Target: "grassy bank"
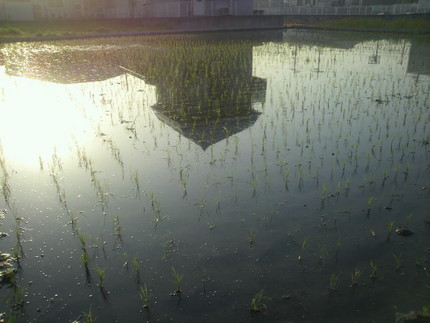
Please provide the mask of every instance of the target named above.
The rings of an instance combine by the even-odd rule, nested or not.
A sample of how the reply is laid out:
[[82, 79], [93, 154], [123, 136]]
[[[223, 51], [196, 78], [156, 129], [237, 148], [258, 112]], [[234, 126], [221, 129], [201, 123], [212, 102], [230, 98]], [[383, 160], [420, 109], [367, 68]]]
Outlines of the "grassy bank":
[[[135, 32], [157, 30], [170, 30], [175, 29], [175, 21], [166, 19], [161, 21], [156, 19], [146, 18], [148, 19], [101, 19], [97, 20], [45, 21], [0, 21], [0, 37], [13, 37], [58, 36], [95, 34], [131, 32]], [[430, 22], [428, 19], [412, 17], [392, 18], [388, 17], [358, 18], [350, 18], [333, 20], [321, 22], [313, 25], [324, 27], [353, 28], [378, 29], [385, 30], [430, 30]]]
[[430, 20], [426, 19], [413, 18], [409, 18], [405, 17], [392, 19], [384, 17], [378, 18], [372, 17], [374, 18], [347, 18], [322, 22], [316, 25], [326, 27], [351, 28], [381, 29], [392, 29], [393, 31], [398, 30], [430, 30]]
[[168, 25], [163, 25], [135, 19], [120, 19], [116, 20], [112, 19], [106, 19], [102, 20], [96, 20], [92, 21], [88, 20], [64, 21], [0, 21], [0, 37], [12, 37], [51, 36], [74, 35], [83, 34], [108, 33], [154, 30], [168, 30], [173, 29]]

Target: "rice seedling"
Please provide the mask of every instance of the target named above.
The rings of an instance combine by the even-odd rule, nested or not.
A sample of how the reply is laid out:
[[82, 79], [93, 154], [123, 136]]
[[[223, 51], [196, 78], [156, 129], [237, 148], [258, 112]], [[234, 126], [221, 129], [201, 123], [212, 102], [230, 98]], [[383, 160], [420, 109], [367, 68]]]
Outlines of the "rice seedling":
[[124, 251], [123, 256], [125, 260], [124, 265], [123, 263], [123, 267], [124, 267], [128, 270], [129, 261], [128, 260], [128, 255], [126, 251], [125, 253]]
[[327, 192], [327, 188], [323, 183], [322, 188], [321, 198], [323, 201], [326, 197]]
[[264, 310], [267, 310], [267, 306], [263, 303], [263, 301], [265, 297], [263, 296], [264, 290], [262, 289], [253, 297], [252, 298], [250, 304], [250, 311], [254, 313], [256, 313], [260, 312]]
[[84, 313], [84, 323], [94, 323], [96, 321], [96, 317], [93, 315], [92, 311], [92, 307], [91, 304], [88, 312], [89, 313]]
[[425, 217], [424, 220], [425, 225], [428, 227], [430, 226], [430, 215], [429, 215]]
[[400, 253], [396, 255], [397, 254], [392, 253], [393, 257], [394, 257], [395, 265], [396, 270], [400, 269], [400, 268], [402, 265], [403, 261], [402, 257], [403, 253]]
[[15, 231], [16, 243], [16, 249], [15, 251], [19, 252], [20, 257], [24, 256], [24, 252], [22, 246], [22, 236], [24, 229], [21, 225], [20, 222], [21, 222], [21, 218], [16, 218], [16, 222], [14, 230]]
[[12, 195], [11, 190], [8, 179], [8, 176], [5, 175], [2, 180], [1, 186], [2, 190], [2, 194], [7, 206], [10, 207], [11, 207], [11, 197]]
[[152, 219], [152, 223], [155, 223], [155, 227], [154, 229], [156, 230], [158, 226], [158, 222], [159, 223], [165, 220], [166, 218], [167, 220], [167, 216], [161, 216], [160, 210], [158, 209], [157, 209], [154, 214], [155, 216], [153, 220]]
[[348, 179], [346, 179], [345, 184], [345, 194], [347, 198], [350, 190], [350, 180]]
[[369, 197], [371, 198], [368, 198], [367, 203], [367, 209], [369, 213], [372, 206], [374, 198], [373, 197]]
[[81, 249], [84, 251], [86, 251], [86, 239], [80, 231], [77, 231], [77, 233], [79, 240], [81, 244]]
[[136, 171], [132, 172], [132, 179], [134, 186], [134, 188], [136, 192], [136, 196], [140, 198], [140, 191], [141, 193], [139, 178], [138, 170], [134, 170]]
[[428, 267], [426, 263], [427, 262], [427, 258], [423, 257], [419, 257], [415, 262], [416, 267], [420, 269], [425, 273], [427, 277], [429, 276], [428, 269]]
[[102, 289], [104, 288], [105, 278], [105, 270], [97, 265], [96, 267], [96, 271], [98, 278], [98, 282], [97, 286]]
[[[16, 316], [14, 314], [10, 314], [10, 315], [8, 319], [7, 323], [15, 323], [16, 321]], [[1, 319], [4, 323], [5, 321], [4, 322], [5, 314], [6, 313], [0, 313], [0, 321]]]
[[24, 288], [21, 287], [15, 284], [13, 287], [13, 291], [11, 303], [13, 305], [11, 305], [14, 310], [22, 310], [25, 304], [25, 300], [26, 294]]
[[115, 235], [119, 238], [117, 239], [122, 239], [122, 228], [119, 220], [119, 216], [117, 215], [114, 219], [114, 229], [113, 227], [114, 235]]
[[392, 221], [388, 223], [386, 227], [387, 227], [388, 234], [387, 235], [386, 241], [389, 241], [393, 231], [394, 227], [394, 222]]
[[353, 272], [352, 271], [351, 278], [351, 287], [358, 285], [359, 281], [359, 277], [360, 278], [362, 274], [361, 270], [360, 270], [357, 266]]
[[253, 189], [252, 198], [256, 198], [257, 196], [257, 185], [258, 183], [256, 178], [254, 176], [251, 181], [252, 187]]
[[84, 249], [83, 251], [82, 249], [81, 260], [81, 261], [84, 267], [85, 271], [85, 275], [86, 281], [88, 285], [91, 283], [91, 274], [89, 268], [89, 257], [86, 249]]
[[373, 260], [371, 260], [370, 263], [370, 278], [375, 279], [377, 278], [378, 270], [378, 265], [373, 262]]
[[176, 288], [170, 295], [172, 296], [179, 295], [183, 292], [182, 291], [181, 286], [184, 275], [177, 272], [173, 266], [171, 267], [172, 271], [172, 274]]
[[252, 228], [251, 231], [247, 239], [250, 245], [253, 245], [255, 242], [256, 234], [254, 230]]
[[309, 237], [306, 237], [303, 241], [301, 245], [301, 249], [303, 250], [306, 246], [309, 239]]
[[142, 287], [142, 285], [139, 286], [139, 294], [141, 299], [143, 303], [143, 308], [148, 308], [150, 302], [153, 297], [153, 295], [149, 289], [147, 287], [145, 283]]
[[39, 157], [39, 166], [41, 171], [45, 170], [44, 169], [44, 166], [42, 157], [40, 155]]
[[339, 278], [342, 274], [343, 273], [339, 273], [337, 276], [335, 273], [332, 273], [329, 278], [329, 290], [333, 291], [337, 291], [337, 285]]
[[135, 270], [136, 274], [139, 274], [139, 270], [140, 264], [139, 260], [135, 257], [133, 257], [132, 260], [132, 264]]
[[410, 212], [406, 217], [406, 222], [409, 223], [411, 222], [413, 216], [413, 212]]
[[287, 182], [288, 182], [289, 177], [290, 173], [290, 169], [288, 168], [287, 168], [284, 173], [284, 181]]
[[341, 182], [338, 182], [335, 194], [338, 198], [339, 197], [341, 188]]

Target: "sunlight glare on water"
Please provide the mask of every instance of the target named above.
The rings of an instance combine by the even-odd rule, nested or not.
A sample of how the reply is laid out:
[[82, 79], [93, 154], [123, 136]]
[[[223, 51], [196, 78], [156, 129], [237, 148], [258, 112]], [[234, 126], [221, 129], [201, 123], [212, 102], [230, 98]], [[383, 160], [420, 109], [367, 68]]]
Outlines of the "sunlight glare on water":
[[[58, 84], [6, 75], [3, 67], [0, 71], [1, 94], [0, 105], [0, 136], [4, 154], [15, 163], [23, 164], [28, 166], [39, 163], [39, 159], [50, 158], [54, 150], [58, 156], [65, 156], [70, 153], [71, 147], [77, 144], [83, 144], [91, 137], [93, 132], [87, 116], [71, 102], [70, 97], [82, 104], [89, 99], [83, 97], [83, 92], [77, 87], [73, 88]], [[101, 118], [100, 114], [93, 109], [95, 118]]]

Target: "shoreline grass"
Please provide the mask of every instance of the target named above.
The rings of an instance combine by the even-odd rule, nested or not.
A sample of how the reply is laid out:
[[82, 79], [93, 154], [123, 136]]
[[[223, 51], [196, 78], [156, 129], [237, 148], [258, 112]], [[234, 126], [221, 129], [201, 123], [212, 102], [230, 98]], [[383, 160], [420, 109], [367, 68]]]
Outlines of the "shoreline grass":
[[91, 34], [110, 33], [135, 32], [159, 30], [172, 30], [171, 25], [158, 23], [153, 21], [149, 21], [133, 19], [101, 19], [99, 20], [67, 20], [61, 21], [57, 20], [53, 21], [0, 21], [0, 37], [33, 37], [56, 36], [87, 35]]

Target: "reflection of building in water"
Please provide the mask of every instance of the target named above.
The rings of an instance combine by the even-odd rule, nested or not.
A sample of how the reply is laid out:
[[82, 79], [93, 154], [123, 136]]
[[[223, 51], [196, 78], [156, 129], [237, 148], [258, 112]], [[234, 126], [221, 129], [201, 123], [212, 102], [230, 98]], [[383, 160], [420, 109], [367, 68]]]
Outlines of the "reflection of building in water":
[[[136, 39], [121, 42], [121, 46], [113, 46], [105, 44], [102, 48], [93, 45], [71, 46], [53, 46], [41, 43], [29, 50], [22, 46], [12, 45], [3, 51], [7, 62], [6, 73], [10, 75], [19, 76], [57, 83], [80, 83], [106, 80], [128, 72], [143, 79], [146, 83], [156, 86], [156, 103], [153, 108], [160, 120], [168, 124], [173, 128], [205, 149], [209, 146], [249, 127], [257, 120], [259, 113], [253, 108], [254, 103], [264, 101], [267, 81], [252, 75], [253, 47], [257, 42], [253, 39], [256, 33], [242, 33], [216, 34], [206, 35], [204, 41], [198, 35], [191, 35], [170, 44], [155, 38], [151, 40], [143, 39], [141, 43], [136, 43]], [[271, 40], [281, 37], [282, 33], [263, 33], [264, 39]]]
[[[324, 93], [334, 93], [325, 102], [349, 100], [343, 104], [349, 105], [353, 102], [375, 102], [375, 100], [389, 102], [395, 99], [409, 97], [410, 93], [405, 92], [411, 79], [408, 75], [408, 64], [411, 45], [409, 40], [402, 39], [394, 40], [380, 39], [374, 40], [370, 39], [359, 42], [351, 48], [345, 50], [344, 46], [336, 48], [334, 40], [328, 40], [330, 46], [324, 46], [323, 42], [319, 42], [318, 47], [311, 43], [307, 44], [300, 41], [287, 41], [281, 44], [269, 43], [254, 48], [254, 75], [263, 78], [267, 79], [268, 85], [266, 98], [270, 97], [275, 104], [288, 107], [288, 99], [280, 100], [286, 93], [296, 100], [298, 96], [302, 101], [302, 107], [295, 108], [309, 109], [323, 103], [311, 101]], [[381, 97], [381, 93], [390, 93], [390, 97]], [[319, 36], [320, 32], [313, 32]]]
[[350, 49], [360, 42], [359, 40], [356, 40], [352, 37], [346, 37], [343, 35], [338, 33], [323, 31], [306, 30], [294, 29], [287, 29], [283, 31], [283, 41], [289, 41], [314, 46], [323, 45], [321, 46], [328, 47], [337, 48]]
[[428, 43], [422, 42], [412, 41], [409, 54], [408, 66], [407, 67], [407, 72], [413, 74], [422, 75], [422, 74], [430, 76], [430, 52]]
[[253, 104], [265, 97], [266, 81], [262, 79], [252, 76], [252, 43], [219, 42], [209, 43], [196, 42], [192, 41], [166, 51], [165, 47], [154, 48], [138, 61], [128, 63], [128, 68], [143, 76], [149, 84], [156, 86], [157, 103], [153, 108], [160, 120], [164, 122], [205, 149], [209, 146], [249, 127], [257, 120], [260, 113], [253, 109]]
[[[405, 76], [407, 72], [406, 68], [410, 59], [411, 45], [410, 40], [400, 39], [392, 41], [385, 39], [385, 35], [378, 35], [358, 33], [337, 33], [322, 31], [301, 30], [303, 31], [291, 30], [284, 31], [284, 49], [286, 53], [292, 52], [293, 70], [307, 70], [320, 71], [314, 62], [318, 62], [318, 66], [323, 66], [325, 71], [335, 71], [339, 74], [347, 71], [361, 73], [383, 74], [392, 73], [399, 75]], [[425, 52], [425, 48], [421, 50]]]
[[[324, 31], [304, 30], [290, 30], [284, 31], [283, 39], [293, 45], [298, 45], [319, 46], [322, 48], [334, 48], [342, 50], [351, 50], [351, 58], [355, 53], [356, 59], [363, 58], [361, 63], [345, 67], [352, 70], [356, 67], [366, 70], [369, 66], [372, 70], [377, 70], [381, 68], [390, 70], [397, 69], [406, 73], [421, 75], [430, 75], [430, 53], [428, 44], [414, 40], [399, 39], [393, 42], [387, 41], [385, 35], [364, 34], [360, 33], [336, 33]], [[330, 57], [326, 55], [326, 59], [330, 59]], [[367, 60], [367, 67], [364, 61]], [[380, 64], [381, 67], [375, 66]]]

